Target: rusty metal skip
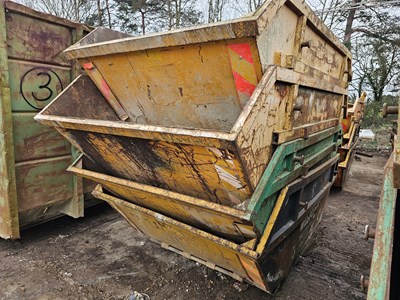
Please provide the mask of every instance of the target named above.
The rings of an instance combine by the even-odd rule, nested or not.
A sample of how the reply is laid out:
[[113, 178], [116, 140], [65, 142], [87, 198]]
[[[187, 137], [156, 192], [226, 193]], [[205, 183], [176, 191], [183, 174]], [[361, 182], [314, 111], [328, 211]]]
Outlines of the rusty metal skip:
[[99, 183], [93, 194], [111, 205], [137, 230], [148, 236], [166, 248], [240, 280], [244, 280], [269, 293], [274, 293], [287, 275], [294, 260], [312, 237], [321, 218], [324, 204], [336, 175], [343, 106], [347, 104], [347, 89], [351, 74], [351, 54], [323, 24], [304, 2], [296, 0], [268, 0], [253, 15], [234, 20], [140, 37], [121, 37], [115, 32], [97, 29], [64, 52], [67, 56], [78, 60], [87, 73], [78, 78], [35, 118], [41, 123], [52, 126], [93, 162], [93, 166], [85, 166], [79, 158], [68, 170]]

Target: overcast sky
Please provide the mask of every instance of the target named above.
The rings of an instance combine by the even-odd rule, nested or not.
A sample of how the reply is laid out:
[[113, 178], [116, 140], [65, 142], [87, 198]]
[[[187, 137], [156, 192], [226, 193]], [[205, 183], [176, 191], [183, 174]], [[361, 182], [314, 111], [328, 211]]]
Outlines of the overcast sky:
[[[224, 10], [223, 18], [224, 20], [237, 18], [242, 16], [243, 15], [247, 12], [246, 7], [248, 6], [244, 3], [248, 0], [227, 0], [227, 2], [226, 6]], [[196, 4], [197, 4], [198, 9], [203, 12], [204, 21], [207, 21], [208, 9], [208, 1], [206, 0], [198, 0]]]

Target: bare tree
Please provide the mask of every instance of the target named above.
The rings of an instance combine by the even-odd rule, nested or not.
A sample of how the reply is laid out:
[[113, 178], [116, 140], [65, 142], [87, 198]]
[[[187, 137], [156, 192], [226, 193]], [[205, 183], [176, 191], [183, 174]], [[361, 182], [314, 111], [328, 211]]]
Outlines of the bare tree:
[[108, 24], [108, 26], [111, 30], [112, 26], [111, 13], [110, 7], [109, 0], [105, 0], [105, 6], [107, 14]]
[[133, 33], [141, 32], [143, 34], [149, 31], [156, 31], [168, 29], [175, 29], [200, 23], [201, 13], [197, 8], [196, 0], [166, 0], [162, 1], [156, 0], [116, 0], [117, 8], [117, 17], [122, 30]]
[[37, 10], [46, 12], [53, 15], [71, 20], [81, 22], [85, 22], [94, 15], [92, 14], [97, 14], [96, 7], [97, 9], [97, 3], [94, 2], [94, 0], [21, 0], [22, 3]]
[[217, 22], [222, 20], [223, 16], [223, 12], [227, 3], [227, 0], [208, 0], [208, 23]]
[[234, 15], [242, 15], [250, 13], [256, 11], [264, 2], [264, 0], [229, 0], [228, 3], [229, 9], [235, 12], [236, 14]]
[[189, 25], [191, 25], [199, 23], [201, 14], [196, 8], [196, 1], [192, 0], [167, 0], [166, 11], [165, 15], [168, 20], [168, 28], [169, 30], [183, 27]]
[[97, 0], [97, 8], [98, 18], [99, 26], [102, 26], [103, 25], [102, 22], [103, 24], [102, 19], [102, 15], [101, 0]]
[[[346, 22], [346, 27], [345, 29], [343, 43], [349, 48], [351, 48], [351, 41], [350, 43], [351, 36], [353, 32], [353, 25], [355, 17], [356, 12], [356, 8], [353, 8], [349, 11]], [[355, 5], [361, 2], [361, 0], [352, 0], [353, 4]]]
[[353, 66], [353, 70], [355, 78], [352, 83], [352, 87], [359, 92], [363, 90], [367, 90], [372, 94], [375, 101], [381, 101], [385, 92], [394, 92], [398, 90], [397, 86], [399, 81], [400, 57], [400, 47], [378, 39], [370, 39], [366, 41], [364, 36], [353, 41], [354, 47], [352, 48], [353, 58], [356, 62]]
[[249, 0], [247, 1], [248, 5], [248, 8], [249, 12], [257, 10], [263, 3], [265, 1], [261, 0]]
[[343, 25], [346, 18], [346, 10], [347, 0], [314, 0], [309, 3], [312, 8], [318, 15], [328, 28], [335, 32], [338, 35], [342, 35], [344, 29]]
[[383, 97], [385, 91], [398, 77], [399, 64], [400, 52], [398, 46], [388, 44], [379, 40], [373, 42], [370, 47], [372, 51], [373, 55], [370, 59], [369, 64], [370, 69], [366, 73], [366, 77], [369, 85], [371, 86], [375, 101], [381, 101]]

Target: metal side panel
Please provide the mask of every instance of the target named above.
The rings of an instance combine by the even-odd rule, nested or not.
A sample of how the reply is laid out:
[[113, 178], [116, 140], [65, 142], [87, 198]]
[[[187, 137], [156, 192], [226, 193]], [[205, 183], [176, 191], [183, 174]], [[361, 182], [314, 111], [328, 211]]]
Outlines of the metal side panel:
[[[265, 231], [259, 242], [240, 244], [224, 239], [155, 212], [120, 199], [105, 193], [99, 184], [93, 193], [98, 198], [106, 201], [115, 209], [138, 231], [156, 241], [166, 248], [202, 264], [231, 276], [236, 279], [244, 280], [269, 293], [274, 293], [288, 273], [295, 259], [302, 251], [314, 232], [321, 218], [325, 201], [333, 180], [332, 176], [333, 172], [332, 167], [326, 168], [324, 175], [311, 182], [299, 180], [283, 189], [276, 203]], [[305, 200], [309, 200], [309, 207], [300, 209], [298, 200]], [[297, 193], [305, 188], [309, 191], [301, 192], [305, 197], [298, 197]], [[286, 216], [290, 211], [296, 211], [288, 221]], [[283, 218], [289, 222], [282, 222]]]
[[65, 170], [72, 159], [71, 154], [71, 146], [66, 143], [58, 133], [37, 124], [32, 117], [58, 95], [68, 84], [71, 80], [74, 72], [73, 65], [62, 55], [62, 51], [74, 41], [74, 29], [63, 25], [49, 22], [45, 19], [37, 19], [10, 9], [6, 14], [6, 21], [8, 49], [8, 62], [13, 123], [14, 127], [14, 148], [16, 167], [16, 179], [18, 206], [19, 213], [24, 215], [23, 223], [29, 223], [34, 220], [26, 220], [26, 216], [32, 216], [36, 215], [33, 211], [41, 211], [45, 215], [50, 207], [58, 207], [60, 211], [74, 217], [82, 216], [82, 186]]
[[104, 193], [99, 185], [93, 193], [98, 198], [106, 201], [115, 209], [139, 232], [165, 245], [169, 245], [183, 253], [190, 253], [190, 255], [234, 273], [243, 278], [250, 280], [239, 258], [242, 255], [248, 256], [246, 260], [253, 259], [253, 264], [257, 257], [257, 253], [248, 248], [210, 234], [188, 225], [175, 220], [153, 211], [141, 207], [125, 201]]
[[[121, 105], [131, 120], [138, 123], [177, 127], [186, 127], [227, 130], [231, 128], [242, 109], [252, 94], [262, 76], [254, 38], [212, 42], [199, 45], [190, 45], [128, 53], [96, 57], [93, 61], [87, 60], [80, 61], [88, 74], [106, 97], [110, 101], [110, 91]], [[127, 76], [114, 76], [117, 74], [127, 74]], [[218, 68], [218, 77], [215, 71]]]
[[65, 156], [25, 162], [20, 163], [16, 163], [16, 177], [18, 201], [18, 207], [20, 212], [42, 206], [46, 206], [53, 203], [58, 202], [70, 201], [73, 197], [73, 179], [71, 175], [65, 171], [71, 160], [71, 155]]
[[[279, 146], [284, 149], [290, 148], [287, 154], [284, 150], [283, 156], [280, 155], [281, 151], [276, 151], [277, 157], [273, 157], [273, 164], [266, 171], [264, 176], [268, 179], [256, 189], [265, 191], [256, 200], [254, 194], [251, 199], [260, 203], [259, 208], [249, 212], [247, 204], [231, 207], [207, 201], [202, 198], [191, 197], [185, 194], [173, 192], [168, 190], [112, 176], [101, 170], [83, 169], [79, 160], [67, 169], [79, 176], [98, 182], [115, 195], [136, 204], [161, 213], [178, 220], [230, 240], [243, 242], [259, 236], [264, 230], [266, 222], [281, 189], [294, 180], [302, 176], [303, 180], [318, 176], [327, 168], [335, 164], [337, 159], [335, 150], [335, 134], [310, 145], [299, 141]], [[293, 151], [298, 151], [299, 155], [303, 155], [305, 168], [299, 165], [290, 168], [289, 164], [293, 163]], [[302, 147], [290, 147], [300, 143]], [[313, 136], [306, 141], [312, 143]]]
[[83, 196], [82, 179], [75, 178], [65, 170], [71, 162], [71, 145], [62, 138], [55, 130], [39, 124], [34, 120], [34, 116], [60, 93], [77, 74], [77, 66], [65, 58], [62, 51], [82, 37], [87, 27], [59, 18], [47, 15], [10, 1], [0, 1], [0, 68], [1, 72], [0, 83], [0, 121], [0, 177], [0, 236], [4, 238], [18, 238], [20, 227], [53, 218], [57, 214], [63, 213], [75, 217], [83, 216]]
[[394, 155], [393, 152], [385, 167], [384, 178], [379, 207], [376, 227], [373, 253], [371, 267], [368, 289], [368, 295], [367, 299], [374, 300], [380, 300], [393, 299], [390, 294], [392, 289], [395, 290], [395, 287], [391, 287], [392, 280], [391, 279], [394, 236], [395, 216], [397, 196], [397, 190], [393, 185], [393, 165]]
[[[151, 186], [138, 183], [103, 174], [86, 169], [79, 168], [80, 161], [79, 161], [68, 169], [79, 176], [90, 179], [99, 183], [115, 195], [122, 198], [139, 205], [159, 212], [165, 215], [187, 223], [204, 230], [217, 233], [221, 236], [234, 240], [250, 239], [256, 237], [255, 230], [249, 221], [243, 220], [245, 212], [240, 210], [216, 204], [211, 202]], [[246, 231], [242, 233], [243, 229], [247, 227]]]
[[356, 153], [356, 148], [358, 144], [358, 139], [352, 143], [352, 144], [350, 149], [342, 148], [341, 146], [338, 150], [339, 155], [340, 153], [340, 158], [338, 168], [338, 172], [334, 185], [336, 187], [343, 187], [346, 182], [348, 173], [349, 173], [353, 161]]
[[61, 52], [72, 43], [72, 30], [66, 26], [49, 22], [44, 18], [33, 18], [18, 11], [9, 10], [6, 14], [7, 36], [9, 47], [8, 54], [10, 58], [27, 61], [34, 61], [42, 63], [48, 63], [70, 67], [70, 63]]
[[13, 135], [11, 115], [11, 102], [9, 86], [8, 61], [7, 54], [7, 38], [5, 20], [6, 19], [4, 1], [0, 0], [0, 5], [0, 236], [3, 238], [19, 238], [19, 226], [17, 200], [15, 181], [14, 153], [13, 146]]

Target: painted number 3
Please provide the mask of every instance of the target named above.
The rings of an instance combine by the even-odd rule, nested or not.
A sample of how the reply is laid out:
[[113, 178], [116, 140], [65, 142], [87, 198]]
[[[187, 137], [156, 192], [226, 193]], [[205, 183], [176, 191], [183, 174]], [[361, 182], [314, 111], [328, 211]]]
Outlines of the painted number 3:
[[36, 110], [40, 110], [45, 107], [48, 103], [48, 101], [52, 100], [59, 92], [63, 90], [63, 86], [60, 77], [53, 71], [47, 68], [41, 67], [31, 69], [23, 75], [20, 85], [20, 92], [23, 98], [28, 105]]

